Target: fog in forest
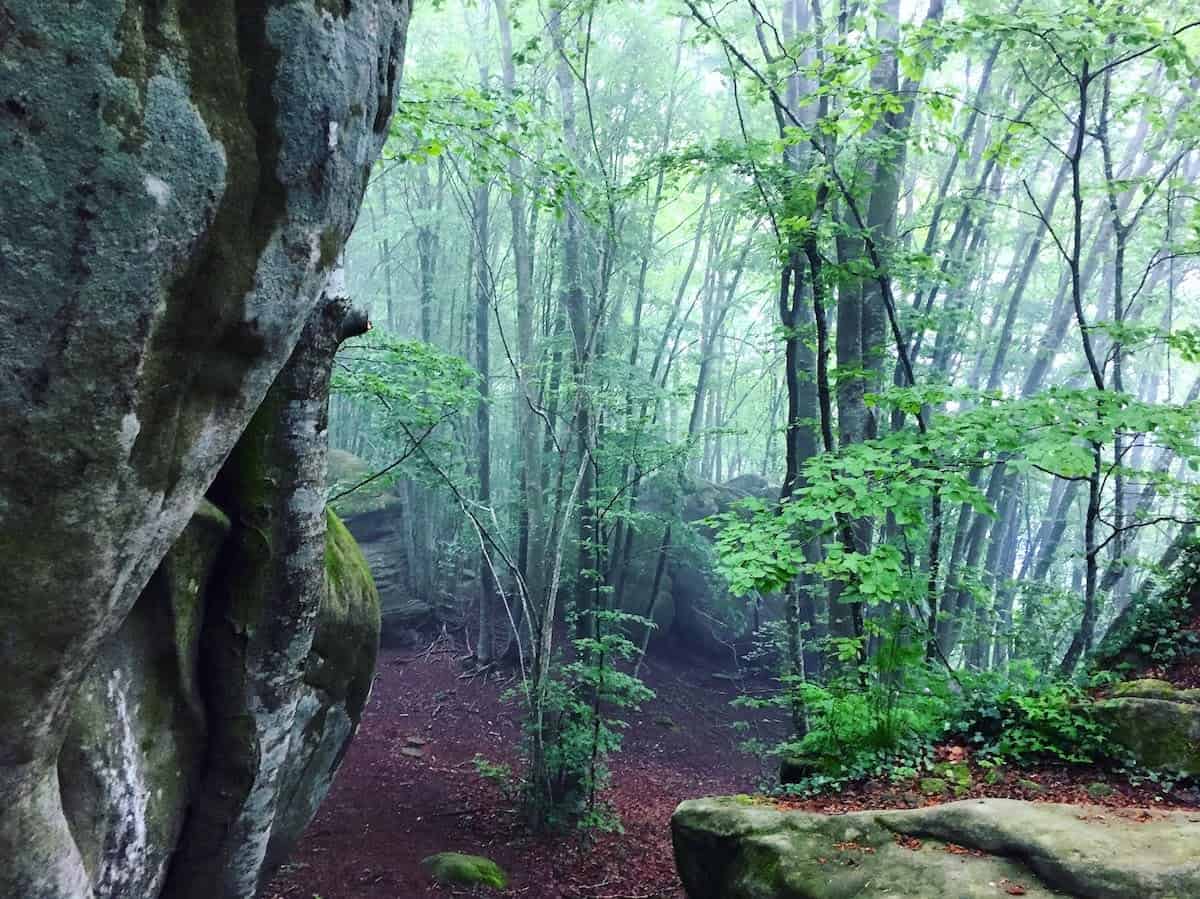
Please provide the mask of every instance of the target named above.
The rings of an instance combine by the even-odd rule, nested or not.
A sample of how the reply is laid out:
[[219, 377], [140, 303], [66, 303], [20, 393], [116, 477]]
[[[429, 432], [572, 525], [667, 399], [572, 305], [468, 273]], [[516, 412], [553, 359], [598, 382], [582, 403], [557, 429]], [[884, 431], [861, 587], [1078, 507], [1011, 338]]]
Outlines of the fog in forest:
[[1200, 896], [1200, 18], [1183, 0], [292, 0], [268, 3], [0, 1], [0, 416], [0, 590], [0, 899], [399, 899], [436, 894], [566, 899], [1179, 898]]

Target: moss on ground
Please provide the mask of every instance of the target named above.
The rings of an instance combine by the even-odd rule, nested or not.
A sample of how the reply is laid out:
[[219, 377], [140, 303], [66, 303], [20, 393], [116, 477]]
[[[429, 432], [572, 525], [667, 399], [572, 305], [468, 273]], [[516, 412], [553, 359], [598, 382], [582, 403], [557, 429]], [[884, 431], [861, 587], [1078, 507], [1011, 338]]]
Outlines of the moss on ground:
[[507, 886], [508, 880], [506, 873], [495, 863], [485, 857], [452, 852], [447, 852], [428, 857], [422, 861], [422, 865], [428, 870], [432, 878], [439, 883], [447, 885], [474, 886], [487, 886], [502, 890]]

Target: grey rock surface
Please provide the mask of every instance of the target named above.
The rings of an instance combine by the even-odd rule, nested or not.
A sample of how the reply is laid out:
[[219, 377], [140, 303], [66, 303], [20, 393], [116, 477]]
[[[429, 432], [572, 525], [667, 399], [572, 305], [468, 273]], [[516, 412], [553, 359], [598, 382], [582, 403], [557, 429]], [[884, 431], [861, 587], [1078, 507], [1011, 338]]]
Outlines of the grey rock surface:
[[1182, 899], [1200, 895], [1200, 816], [1184, 813], [1143, 812], [990, 799], [965, 801], [911, 810], [827, 815], [781, 810], [745, 797], [692, 800], [680, 804], [671, 821], [677, 866], [690, 899], [855, 899], [869, 897], [982, 899], [1012, 895], [1085, 899]]
[[[163, 896], [190, 805], [195, 802], [209, 747], [206, 707], [197, 680], [206, 588], [218, 574], [218, 557], [231, 525], [223, 512], [205, 500], [118, 632], [104, 645], [86, 675], [58, 765], [64, 809], [95, 899]], [[277, 786], [277, 809], [268, 826], [270, 841], [265, 863], [254, 879], [266, 878], [285, 859], [326, 794], [362, 714], [373, 678], [379, 634], [379, 599], [361, 554], [345, 527], [332, 515], [327, 540], [326, 589], [290, 734], [279, 735], [286, 752]]]
[[[69, 828], [57, 775], [59, 758], [92, 664], [124, 624], [291, 352], [355, 220], [365, 182], [386, 134], [402, 60], [410, 0], [174, 3], [155, 0], [6, 0], [0, 6], [0, 417], [0, 552], [7, 565], [0, 614], [0, 807], [0, 895], [32, 899], [87, 899], [95, 894], [87, 858]], [[133, 687], [119, 681], [112, 702], [131, 701]]]

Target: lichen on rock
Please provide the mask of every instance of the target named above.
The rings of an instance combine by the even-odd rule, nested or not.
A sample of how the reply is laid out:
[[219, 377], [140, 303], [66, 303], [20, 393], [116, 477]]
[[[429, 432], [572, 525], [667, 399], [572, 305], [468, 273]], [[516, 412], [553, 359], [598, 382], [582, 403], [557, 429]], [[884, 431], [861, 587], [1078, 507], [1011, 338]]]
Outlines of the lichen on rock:
[[[0, 721], [0, 895], [36, 899], [92, 899], [100, 854], [72, 833], [81, 819], [64, 814], [58, 758], [95, 685], [87, 674], [124, 626], [292, 351], [329, 278], [330, 261], [354, 225], [368, 173], [386, 137], [402, 60], [410, 0], [369, 0], [342, 5], [338, 17], [308, 0], [268, 3], [161, 3], [156, 0], [4, 0], [0, 13], [6, 37], [0, 67], [0, 193], [5, 199], [0, 231], [5, 283], [0, 303], [4, 350], [0, 357], [0, 421], [20, 424], [0, 431], [0, 557], [5, 558], [6, 597], [0, 605]], [[123, 674], [94, 696], [123, 709], [133, 739], [155, 703]], [[157, 863], [148, 858], [137, 878], [152, 889]], [[126, 780], [119, 789], [136, 798], [142, 790]], [[180, 618], [180, 630], [199, 626]]]
[[734, 799], [703, 799], [681, 803], [671, 820], [677, 867], [689, 899], [859, 899], [865, 897], [990, 899], [1006, 891], [1031, 897], [1072, 897], [1076, 899], [1182, 899], [1200, 894], [1200, 861], [1194, 850], [1200, 839], [1200, 823], [1185, 813], [1151, 813], [1128, 817], [1078, 807], [1004, 800], [970, 800], [911, 810], [826, 815], [776, 809], [767, 804], [750, 804]]
[[1095, 716], [1110, 728], [1110, 739], [1127, 752], [1138, 765], [1145, 768], [1164, 770], [1191, 777], [1200, 776], [1200, 689], [1178, 689], [1161, 680], [1144, 679], [1119, 685], [1111, 698], [1095, 703]]

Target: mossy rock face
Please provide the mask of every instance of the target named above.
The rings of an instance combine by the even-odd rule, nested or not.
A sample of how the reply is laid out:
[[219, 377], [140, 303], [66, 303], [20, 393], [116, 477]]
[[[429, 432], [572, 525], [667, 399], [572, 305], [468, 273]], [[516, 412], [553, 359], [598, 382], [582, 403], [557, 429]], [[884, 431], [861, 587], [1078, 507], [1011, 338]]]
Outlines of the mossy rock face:
[[[0, 559], [4, 560], [0, 637], [0, 896], [18, 899], [93, 899], [112, 836], [137, 855], [105, 890], [124, 899], [158, 899], [150, 846], [161, 837], [151, 806], [171, 792], [143, 762], [171, 742], [148, 727], [189, 705], [185, 684], [170, 686], [173, 639], [149, 613], [134, 632], [125, 627], [282, 368], [328, 283], [332, 263], [352, 228], [396, 103], [411, 0], [353, 0], [334, 17], [315, 2], [178, 3], [159, 0], [4, 0], [0, 5], [0, 255], [4, 281], [0, 451]], [[117, 791], [142, 796], [130, 776], [143, 771], [150, 799], [136, 801], [148, 816], [89, 830], [86, 795], [101, 795], [96, 813], [110, 816]], [[106, 747], [95, 776], [64, 758], [79, 804], [65, 817], [59, 770], [65, 734], [79, 727], [75, 748]], [[119, 682], [107, 725], [124, 727], [119, 746], [87, 726], [107, 701], [114, 670]], [[128, 661], [110, 648], [149, 639]], [[203, 881], [196, 892], [221, 893], [220, 883]]]
[[[1002, 800], [971, 800], [912, 810], [826, 815], [789, 811], [724, 798], [683, 802], [672, 817], [672, 837], [680, 875], [689, 899], [859, 899], [876, 896], [892, 899], [993, 899], [1006, 894], [1006, 886], [1019, 887], [1025, 897], [1086, 899], [1183, 899], [1200, 895], [1200, 870], [1195, 847], [1200, 844], [1200, 825], [1184, 813], [1147, 813], [1148, 818], [1126, 819], [1089, 808]], [[951, 844], [975, 852], [947, 851]]]
[[332, 496], [355, 487], [352, 492], [334, 502], [336, 513], [346, 518], [399, 506], [401, 500], [394, 490], [391, 482], [386, 475], [360, 487], [356, 486], [377, 473], [371, 465], [359, 457], [344, 450], [330, 449], [328, 459], [329, 466], [328, 485]]
[[1118, 688], [1113, 698], [1095, 703], [1096, 717], [1111, 728], [1110, 738], [1129, 753], [1139, 765], [1147, 768], [1166, 770], [1190, 776], [1200, 776], [1200, 703], [1196, 698], [1197, 690], [1177, 690], [1162, 681], [1135, 681]]
[[267, 853], [268, 870], [282, 863], [326, 796], [361, 717], [373, 683], [380, 636], [380, 614], [379, 597], [366, 562], [353, 537], [332, 510], [327, 510], [326, 559], [326, 589], [317, 617], [316, 628], [290, 738], [288, 759], [280, 775], [279, 803]]
[[375, 669], [381, 621], [380, 602], [371, 571], [356, 541], [344, 524], [332, 510], [327, 510], [326, 559], [326, 592], [318, 613], [316, 631], [305, 679], [308, 684], [327, 693], [333, 699], [345, 702], [351, 718], [357, 723], [368, 695]]
[[195, 675], [205, 588], [221, 542], [229, 531], [229, 521], [220, 510], [205, 500], [116, 635], [102, 648], [86, 678], [57, 768], [64, 807], [74, 840], [80, 848], [96, 899], [157, 896], [180, 833], [204, 751], [205, 716]]
[[[637, 523], [626, 581], [621, 592], [621, 610], [644, 616], [651, 607], [651, 593], [666, 520], [674, 521], [670, 550], [650, 616], [655, 624], [653, 640], [669, 636], [714, 656], [728, 657], [728, 641], [742, 636], [745, 621], [739, 611], [745, 606], [730, 596], [716, 570], [712, 530], [701, 519], [727, 510], [737, 501], [748, 497], [777, 498], [779, 491], [757, 476], [746, 475], [721, 485], [689, 476], [678, 482], [674, 476], [651, 478], [645, 482], [638, 500], [638, 512], [654, 519]], [[641, 639], [641, 629], [630, 628], [634, 639]]]
[[1178, 688], [1166, 681], [1155, 679], [1141, 679], [1118, 684], [1113, 691], [1113, 697], [1118, 698], [1132, 698], [1151, 699], [1192, 704], [1200, 704], [1200, 689], [1186, 689]]
[[450, 852], [446, 852], [425, 858], [422, 863], [436, 882], [446, 885], [471, 886], [485, 886], [503, 890], [508, 884], [507, 875], [497, 864], [486, 858], [479, 856]]
[[[410, 523], [406, 517], [409, 510], [386, 476], [357, 489], [333, 503], [332, 507], [356, 541], [372, 572], [380, 598], [382, 614], [382, 634], [385, 645], [406, 646], [420, 640], [420, 633], [438, 623], [435, 607], [429, 596], [417, 596], [412, 573], [411, 544], [407, 535]], [[371, 464], [344, 450], [330, 449], [328, 482], [331, 496], [353, 487], [376, 473]]]
[[[196, 676], [206, 589], [230, 526], [227, 516], [205, 500], [151, 581], [119, 632], [103, 647], [86, 678], [57, 770], [71, 835], [79, 847], [95, 899], [151, 898], [159, 896], [205, 761], [206, 713]], [[282, 862], [325, 796], [360, 719], [373, 680], [380, 627], [378, 595], [363, 557], [345, 526], [330, 511], [326, 542], [326, 586], [278, 786], [278, 797], [265, 868]]]

